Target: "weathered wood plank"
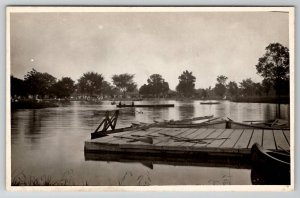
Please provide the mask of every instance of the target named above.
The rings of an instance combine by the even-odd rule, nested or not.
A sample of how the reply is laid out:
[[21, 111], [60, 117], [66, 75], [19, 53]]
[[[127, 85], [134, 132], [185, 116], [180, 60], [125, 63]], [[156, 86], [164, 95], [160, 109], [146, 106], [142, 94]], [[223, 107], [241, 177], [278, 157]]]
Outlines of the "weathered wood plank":
[[290, 131], [286, 130], [283, 130], [283, 132], [290, 146]]
[[274, 135], [276, 144], [278, 150], [290, 150], [290, 147], [284, 135], [282, 130], [273, 130]]
[[274, 139], [273, 131], [271, 130], [264, 130], [263, 133], [263, 140], [262, 144], [263, 148], [268, 149], [272, 149], [276, 150], [276, 145]]
[[103, 142], [103, 141], [107, 142], [107, 143], [115, 140], [114, 136], [122, 136], [138, 132], [139, 131], [140, 131], [146, 134], [147, 133], [151, 133], [149, 132], [155, 131], [159, 129], [162, 129], [157, 127], [151, 127], [153, 128], [148, 128], [144, 130], [138, 129], [134, 129], [129, 131], [114, 133], [109, 134], [106, 136], [90, 140], [92, 141], [99, 142], [97, 141]]
[[154, 132], [149, 135], [153, 137], [153, 145], [157, 145], [162, 142], [168, 142], [170, 141], [170, 137], [168, 137], [161, 134], [165, 134], [175, 136], [179, 134], [181, 134], [188, 130], [186, 127], [186, 129], [180, 128], [161, 128], [161, 130], [157, 131]]
[[229, 138], [230, 139], [228, 139], [219, 147], [222, 148], [233, 148], [236, 143], [240, 137], [243, 132], [243, 129], [235, 129], [231, 134]]
[[227, 129], [216, 129], [215, 131], [205, 138], [209, 138], [210, 139], [211, 137], [212, 140], [206, 140], [204, 141], [208, 143], [204, 146], [207, 146], [213, 142], [214, 141], [216, 141], [212, 139], [217, 138]]
[[[206, 130], [202, 133], [197, 136], [196, 135], [196, 139], [201, 139], [206, 138], [216, 131], [217, 129], [208, 128], [207, 130]], [[207, 145], [207, 141], [204, 141], [204, 143], [198, 142], [200, 143], [190, 143], [190, 145], [187, 144], [186, 146], [201, 147], [205, 147]]]
[[[214, 141], [207, 145], [207, 147], [212, 147], [217, 148], [227, 140], [225, 139], [217, 139], [219, 140], [214, 140]], [[234, 130], [232, 129], [227, 129], [223, 131], [223, 133], [217, 138], [229, 138], [229, 137]]]
[[235, 145], [234, 148], [241, 149], [247, 149], [253, 132], [253, 129], [244, 129], [244, 130], [241, 136]]
[[[180, 142], [175, 142], [173, 137], [164, 136], [163, 134], [167, 134], [165, 133], [159, 133], [160, 136], [163, 137], [162, 141], [155, 143], [155, 145], [160, 146], [175, 146], [176, 143], [176, 145]], [[186, 128], [181, 128], [181, 131], [179, 131], [175, 133], [168, 134], [166, 135], [170, 135], [178, 137], [182, 137], [186, 136], [191, 133], [192, 133], [198, 129]]]
[[259, 143], [257, 144], [262, 145], [263, 134], [263, 130], [259, 129], [254, 129], [250, 142], [248, 146], [249, 149], [252, 149], [250, 148], [254, 145], [252, 144]]
[[[182, 144], [185, 141], [179, 141], [173, 138], [170, 138], [169, 142], [168, 142], [162, 146], [169, 146], [176, 147]], [[191, 134], [192, 134], [199, 129], [192, 128], [188, 130], [181, 134], [175, 136], [178, 138], [182, 138], [182, 139], [186, 138]]]
[[[206, 128], [202, 128], [198, 129], [194, 132], [188, 136], [187, 137], [187, 138], [194, 139], [198, 139], [198, 135], [199, 136], [207, 130]], [[179, 145], [182, 146], [190, 146], [194, 144], [195, 143], [187, 142], [183, 142]]]
[[163, 130], [160, 128], [156, 128], [152, 130], [142, 131], [137, 131], [130, 133], [129, 133], [125, 135], [116, 135], [112, 134], [114, 138], [112, 141], [107, 142], [107, 143], [114, 144], [121, 144], [130, 142], [130, 140], [128, 139], [124, 139], [116, 137], [119, 136], [124, 137], [135, 138], [133, 137], [137, 135], [141, 136], [145, 136], [150, 135], [158, 131], [159, 131]]

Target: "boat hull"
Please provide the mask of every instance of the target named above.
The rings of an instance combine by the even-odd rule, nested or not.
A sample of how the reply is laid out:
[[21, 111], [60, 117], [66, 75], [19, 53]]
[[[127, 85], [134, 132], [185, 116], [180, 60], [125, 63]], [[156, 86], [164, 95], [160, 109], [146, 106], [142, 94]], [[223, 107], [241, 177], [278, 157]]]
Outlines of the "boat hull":
[[251, 153], [251, 163], [252, 161], [251, 178], [252, 184], [259, 185], [290, 185], [290, 155], [286, 153], [276, 152], [277, 151], [266, 150], [261, 147], [256, 143], [252, 146]]
[[145, 107], [156, 108], [169, 107], [173, 107], [176, 105], [172, 104], [155, 104], [153, 105], [117, 105], [115, 106], [119, 108], [128, 107]]

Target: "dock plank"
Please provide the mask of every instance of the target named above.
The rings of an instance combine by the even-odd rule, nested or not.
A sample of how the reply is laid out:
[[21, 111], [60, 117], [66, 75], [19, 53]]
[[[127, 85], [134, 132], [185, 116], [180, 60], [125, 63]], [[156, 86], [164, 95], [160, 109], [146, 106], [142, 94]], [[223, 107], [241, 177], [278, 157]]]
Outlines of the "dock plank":
[[219, 147], [222, 148], [234, 148], [235, 145], [238, 140], [243, 132], [243, 129], [235, 129], [231, 134], [229, 138], [230, 139], [228, 139]]
[[286, 130], [283, 130], [283, 132], [290, 146], [290, 131]]
[[241, 149], [247, 149], [248, 147], [248, 143], [249, 145], [250, 141], [253, 131], [253, 129], [244, 129], [244, 130], [241, 136], [235, 145], [234, 148]]
[[263, 148], [267, 149], [271, 149], [276, 150], [276, 145], [274, 139], [273, 130], [264, 130], [263, 133], [263, 140], [262, 144]]
[[153, 139], [153, 145], [157, 145], [157, 147], [159, 143], [168, 142], [169, 142], [171, 138], [167, 136], [161, 135], [164, 134], [175, 136], [183, 133], [188, 130], [187, 128], [183, 129], [185, 128], [160, 128], [163, 130], [157, 131], [151, 134], [154, 138]]
[[92, 140], [90, 141], [94, 141], [99, 142], [97, 141], [105, 142], [103, 141], [107, 142], [110, 142], [115, 140], [114, 136], [119, 136], [126, 135], [137, 132], [138, 131], [144, 131], [145, 133], [160, 129], [162, 128], [152, 127], [154, 128], [150, 128], [143, 130], [136, 130], [136, 129], [129, 131], [114, 133], [109, 134], [106, 136], [98, 138]]
[[[163, 129], [161, 128], [156, 128], [156, 129], [144, 131], [135, 131], [131, 133], [120, 135], [111, 134], [113, 135], [113, 140], [106, 143], [115, 144], [122, 144], [130, 142], [130, 140], [129, 139], [125, 139], [116, 137], [117, 136], [125, 137], [134, 138], [133, 135], [137, 135], [144, 136], [150, 135], [158, 131], [160, 131]], [[133, 141], [132, 143], [134, 143]]]
[[[208, 129], [202, 132], [201, 134], [197, 135], [195, 139], [201, 139], [206, 138], [215, 132], [217, 129], [208, 128]], [[204, 141], [206, 143], [191, 143], [184, 145], [186, 146], [201, 147], [206, 147], [207, 143], [208, 142]]]
[[[214, 140], [214, 141], [207, 145], [207, 147], [213, 147], [217, 148], [227, 140], [225, 139], [217, 139], [219, 140]], [[227, 129], [223, 131], [223, 133], [217, 138], [229, 138], [229, 137], [234, 130], [232, 129]]]
[[[161, 146], [176, 146], [182, 143], [178, 141], [174, 141], [174, 138], [165, 136], [165, 138], [168, 138], [163, 140], [165, 141], [163, 141], [159, 142], [154, 145]], [[184, 128], [180, 129], [182, 130], [181, 132], [174, 134], [176, 133], [168, 134], [169, 135], [175, 136], [179, 138], [181, 137], [185, 137], [192, 133], [196, 131], [198, 129], [192, 128]], [[163, 133], [159, 133], [162, 137], [164, 136]]]
[[263, 131], [264, 130], [258, 129], [254, 129], [250, 142], [248, 146], [249, 149], [251, 149], [253, 145], [253, 144], [258, 143], [260, 145], [262, 145]]
[[[169, 142], [163, 145], [164, 146], [168, 146], [177, 147], [181, 145], [184, 141], [179, 141], [175, 139], [171, 138]], [[187, 138], [190, 134], [192, 134], [199, 129], [192, 128], [190, 129], [184, 133], [180, 135], [177, 135], [178, 138], [183, 138], [183, 139]]]
[[[198, 135], [199, 136], [207, 130], [206, 128], [202, 128], [198, 129], [194, 132], [188, 136], [187, 137], [187, 138], [194, 139], [198, 139]], [[194, 144], [195, 143], [187, 142], [183, 142], [179, 145], [184, 147], [186, 146], [190, 146]]]
[[273, 130], [274, 135], [278, 151], [279, 150], [290, 150], [290, 147], [284, 135], [282, 130]]
[[[217, 138], [226, 130], [224, 129], [216, 129], [215, 131], [205, 138], [213, 138], [211, 139]], [[215, 141], [216, 140], [206, 140], [207, 144], [204, 146], [207, 146]]]

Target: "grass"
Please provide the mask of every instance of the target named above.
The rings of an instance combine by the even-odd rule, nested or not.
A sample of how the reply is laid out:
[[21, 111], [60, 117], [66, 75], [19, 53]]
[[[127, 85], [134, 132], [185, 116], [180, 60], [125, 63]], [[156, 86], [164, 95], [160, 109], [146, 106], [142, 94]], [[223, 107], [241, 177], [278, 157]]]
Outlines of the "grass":
[[[62, 176], [59, 178], [55, 178], [49, 175], [35, 176], [30, 175], [26, 175], [23, 171], [17, 173], [13, 173], [11, 184], [13, 186], [74, 186], [75, 184], [74, 180], [73, 179], [73, 170], [69, 170], [65, 172], [64, 172]], [[84, 180], [83, 185], [84, 185], [88, 186], [88, 182]]]

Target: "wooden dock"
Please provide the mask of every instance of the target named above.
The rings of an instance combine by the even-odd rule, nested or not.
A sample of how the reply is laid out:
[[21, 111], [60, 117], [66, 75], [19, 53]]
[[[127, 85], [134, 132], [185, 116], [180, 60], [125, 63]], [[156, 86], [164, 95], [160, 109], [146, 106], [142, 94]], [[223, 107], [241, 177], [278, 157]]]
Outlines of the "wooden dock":
[[258, 143], [267, 149], [283, 151], [290, 151], [290, 130], [276, 130], [254, 129], [224, 129], [202, 128], [161, 128], [155, 127], [144, 130], [136, 130], [110, 134], [104, 137], [86, 141], [85, 144], [85, 153], [92, 153], [94, 158], [96, 153], [111, 154], [118, 156], [127, 156], [127, 158], [136, 157], [134, 158], [149, 157], [159, 157], [159, 160], [173, 158], [176, 162], [180, 157], [180, 161], [185, 160], [192, 162], [195, 160], [213, 158], [225, 161], [229, 158], [238, 158], [248, 160], [251, 152], [251, 148], [254, 143]]

